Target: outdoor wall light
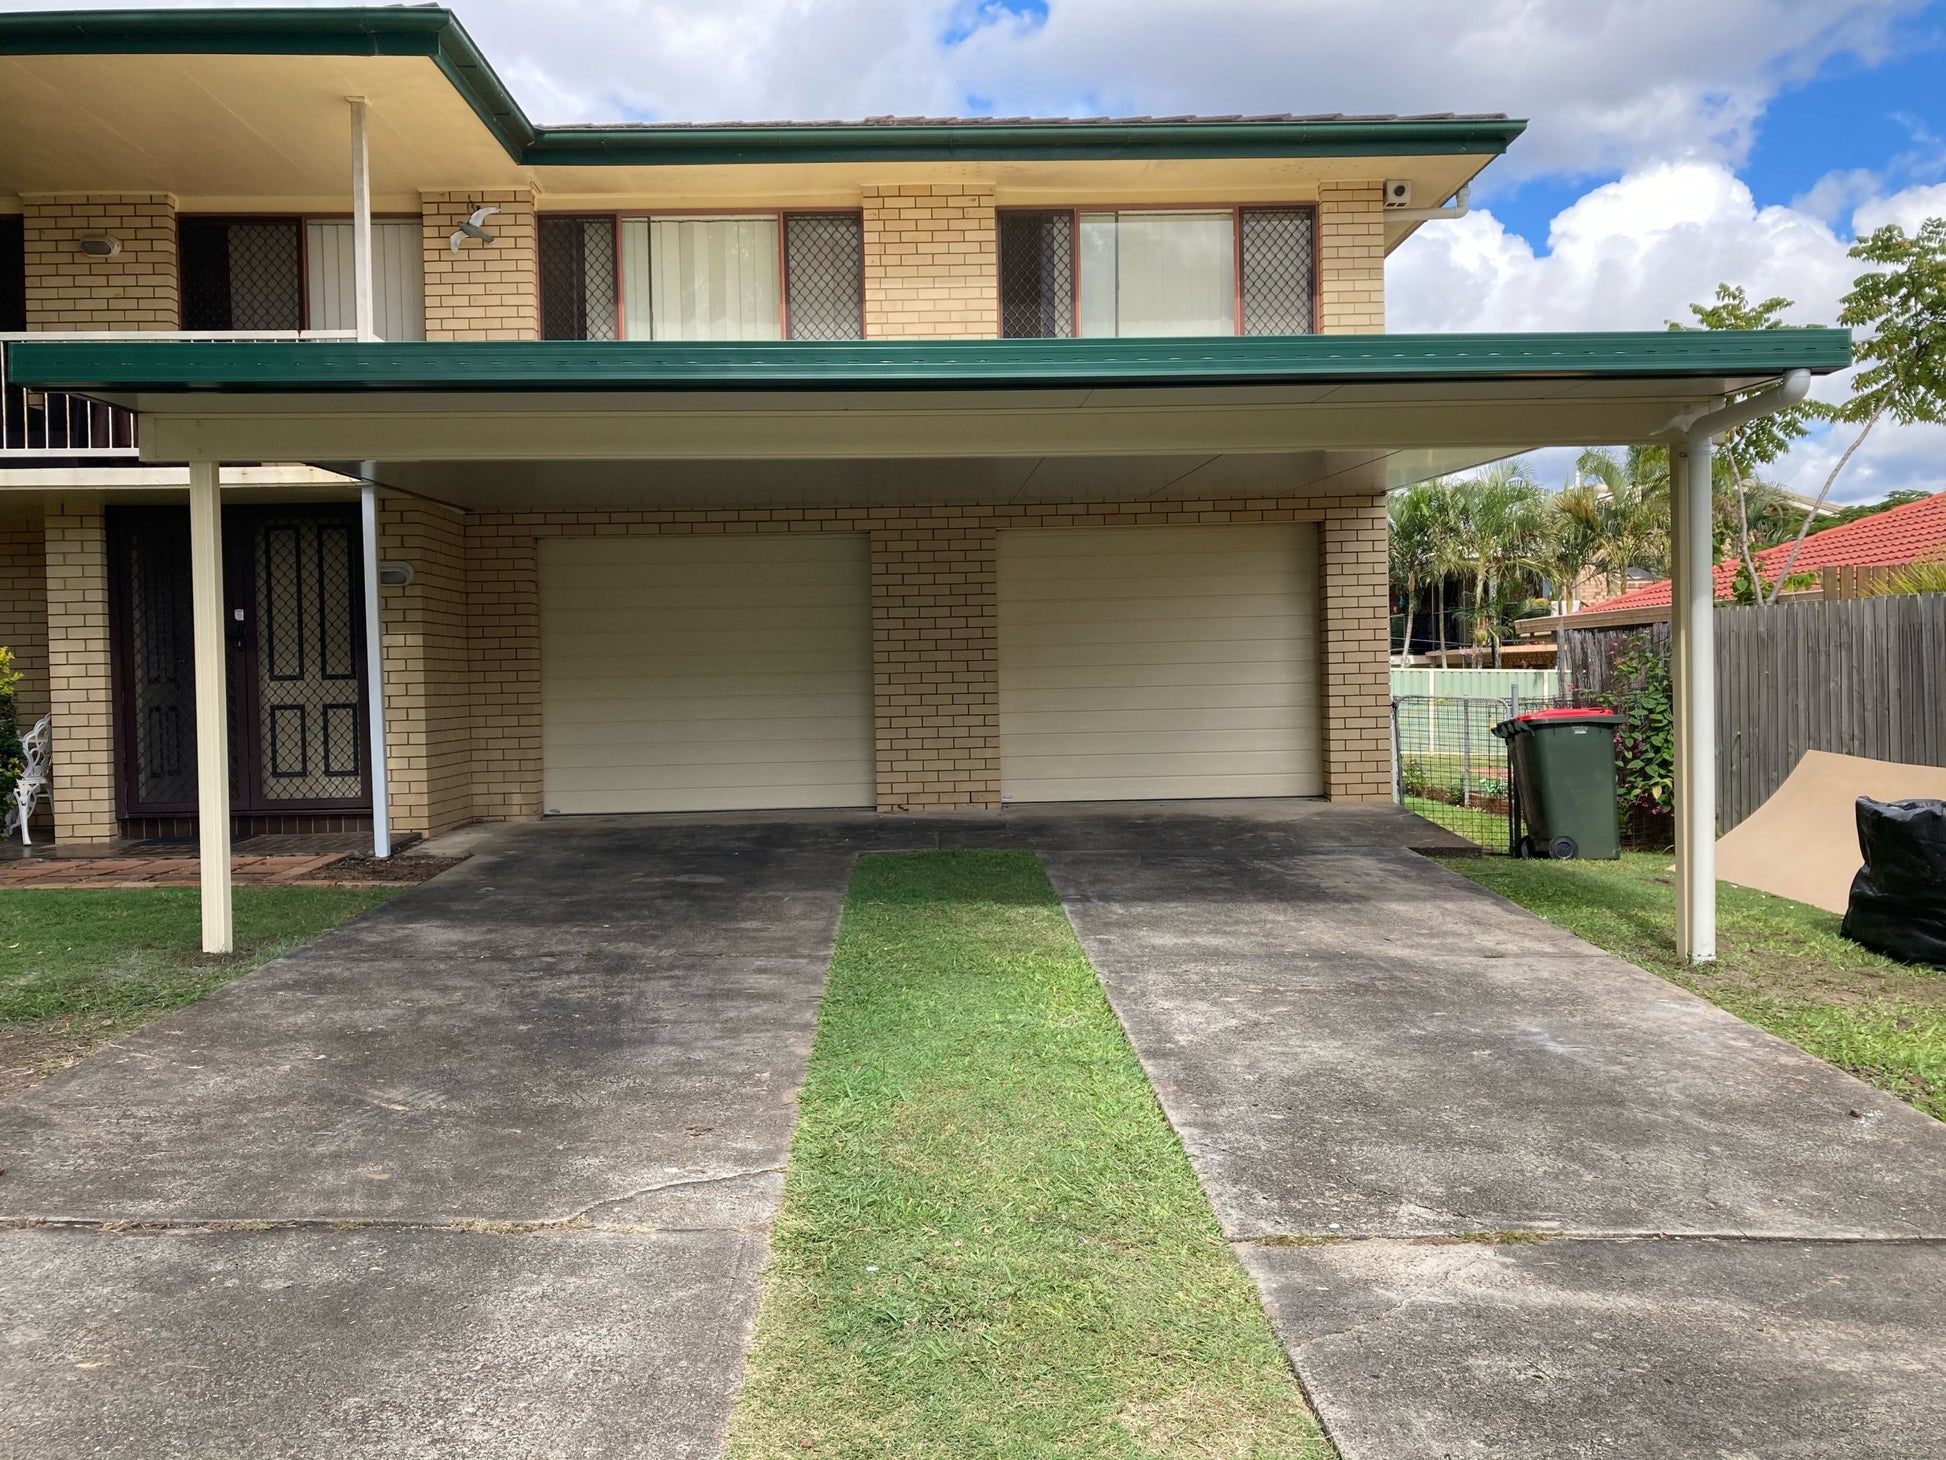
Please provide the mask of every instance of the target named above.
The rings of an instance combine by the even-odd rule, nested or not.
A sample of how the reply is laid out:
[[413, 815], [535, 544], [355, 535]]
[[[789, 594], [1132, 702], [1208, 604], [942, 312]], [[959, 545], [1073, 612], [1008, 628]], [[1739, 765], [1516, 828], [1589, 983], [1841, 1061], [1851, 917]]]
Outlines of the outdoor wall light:
[[105, 235], [83, 237], [79, 241], [78, 246], [81, 253], [91, 258], [103, 259], [115, 257], [120, 253], [122, 245], [119, 239]]
[[413, 569], [409, 563], [397, 561], [383, 561], [378, 566], [378, 581], [382, 586], [396, 587], [409, 585], [414, 579]]

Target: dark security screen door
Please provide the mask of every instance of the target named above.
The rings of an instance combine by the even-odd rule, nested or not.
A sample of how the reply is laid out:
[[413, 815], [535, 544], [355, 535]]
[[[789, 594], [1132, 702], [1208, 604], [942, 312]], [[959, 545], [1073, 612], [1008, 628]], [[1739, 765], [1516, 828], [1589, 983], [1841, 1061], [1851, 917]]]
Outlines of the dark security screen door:
[[[334, 506], [228, 508], [224, 513], [227, 665], [233, 810], [254, 813], [362, 809], [370, 805], [365, 726], [365, 662], [362, 628], [362, 576], [355, 511]], [[196, 810], [195, 715], [187, 512], [180, 509], [120, 509], [108, 517], [114, 585], [118, 749], [125, 815], [188, 815]]]

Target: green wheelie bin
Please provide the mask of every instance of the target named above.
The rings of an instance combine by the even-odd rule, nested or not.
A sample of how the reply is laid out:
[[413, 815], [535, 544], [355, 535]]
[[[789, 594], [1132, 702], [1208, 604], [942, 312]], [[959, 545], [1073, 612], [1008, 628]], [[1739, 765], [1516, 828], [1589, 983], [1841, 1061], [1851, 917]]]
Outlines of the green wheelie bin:
[[1518, 714], [1496, 725], [1493, 732], [1507, 743], [1511, 782], [1518, 814], [1526, 829], [1515, 843], [1516, 854], [1531, 857], [1617, 859], [1620, 853], [1616, 788], [1614, 730], [1624, 722], [1620, 715], [1596, 709], [1556, 708]]

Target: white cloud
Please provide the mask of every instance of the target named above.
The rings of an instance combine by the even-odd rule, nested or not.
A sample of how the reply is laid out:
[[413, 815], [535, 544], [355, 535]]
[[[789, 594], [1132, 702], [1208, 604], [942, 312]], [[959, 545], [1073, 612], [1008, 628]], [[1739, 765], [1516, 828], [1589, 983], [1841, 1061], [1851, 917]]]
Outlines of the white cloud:
[[[1483, 209], [1456, 223], [1427, 225], [1393, 256], [1388, 267], [1388, 327], [1397, 331], [1659, 329], [1672, 319], [1689, 320], [1687, 305], [1708, 299], [1719, 281], [1743, 285], [1754, 299], [1780, 295], [1796, 301], [1787, 318], [1799, 323], [1830, 323], [1860, 266], [1847, 256], [1848, 243], [1823, 219], [1796, 207], [1757, 207], [1747, 187], [1721, 163], [1686, 162], [1645, 167], [1583, 196], [1552, 220], [1547, 251], [1538, 252]], [[1946, 428], [1881, 426], [1847, 466], [1832, 493], [1836, 501], [1871, 500], [1897, 487], [1946, 490]], [[1814, 496], [1856, 428], [1837, 426], [1820, 431], [1771, 470], [1776, 481]], [[1854, 223], [1860, 230], [1891, 220], [1911, 229], [1922, 216], [1946, 211], [1946, 187], [1914, 188], [1860, 205]], [[1570, 462], [1561, 453], [1536, 453], [1530, 468], [1548, 485], [1560, 480]], [[1844, 378], [1819, 381], [1820, 398], [1843, 398]]]

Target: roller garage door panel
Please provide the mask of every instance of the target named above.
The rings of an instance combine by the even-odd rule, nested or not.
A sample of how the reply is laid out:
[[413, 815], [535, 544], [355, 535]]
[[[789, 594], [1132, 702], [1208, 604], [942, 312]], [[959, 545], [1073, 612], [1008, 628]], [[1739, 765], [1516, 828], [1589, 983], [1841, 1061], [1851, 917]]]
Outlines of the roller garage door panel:
[[873, 746], [868, 545], [862, 534], [719, 538], [649, 537], [545, 540], [540, 555], [545, 808], [566, 813], [863, 806], [873, 803]]
[[1008, 801], [1139, 799], [1320, 795], [1323, 791], [1316, 528], [1311, 523], [1281, 525], [1009, 531], [1000, 533], [998, 589], [1002, 795]]

